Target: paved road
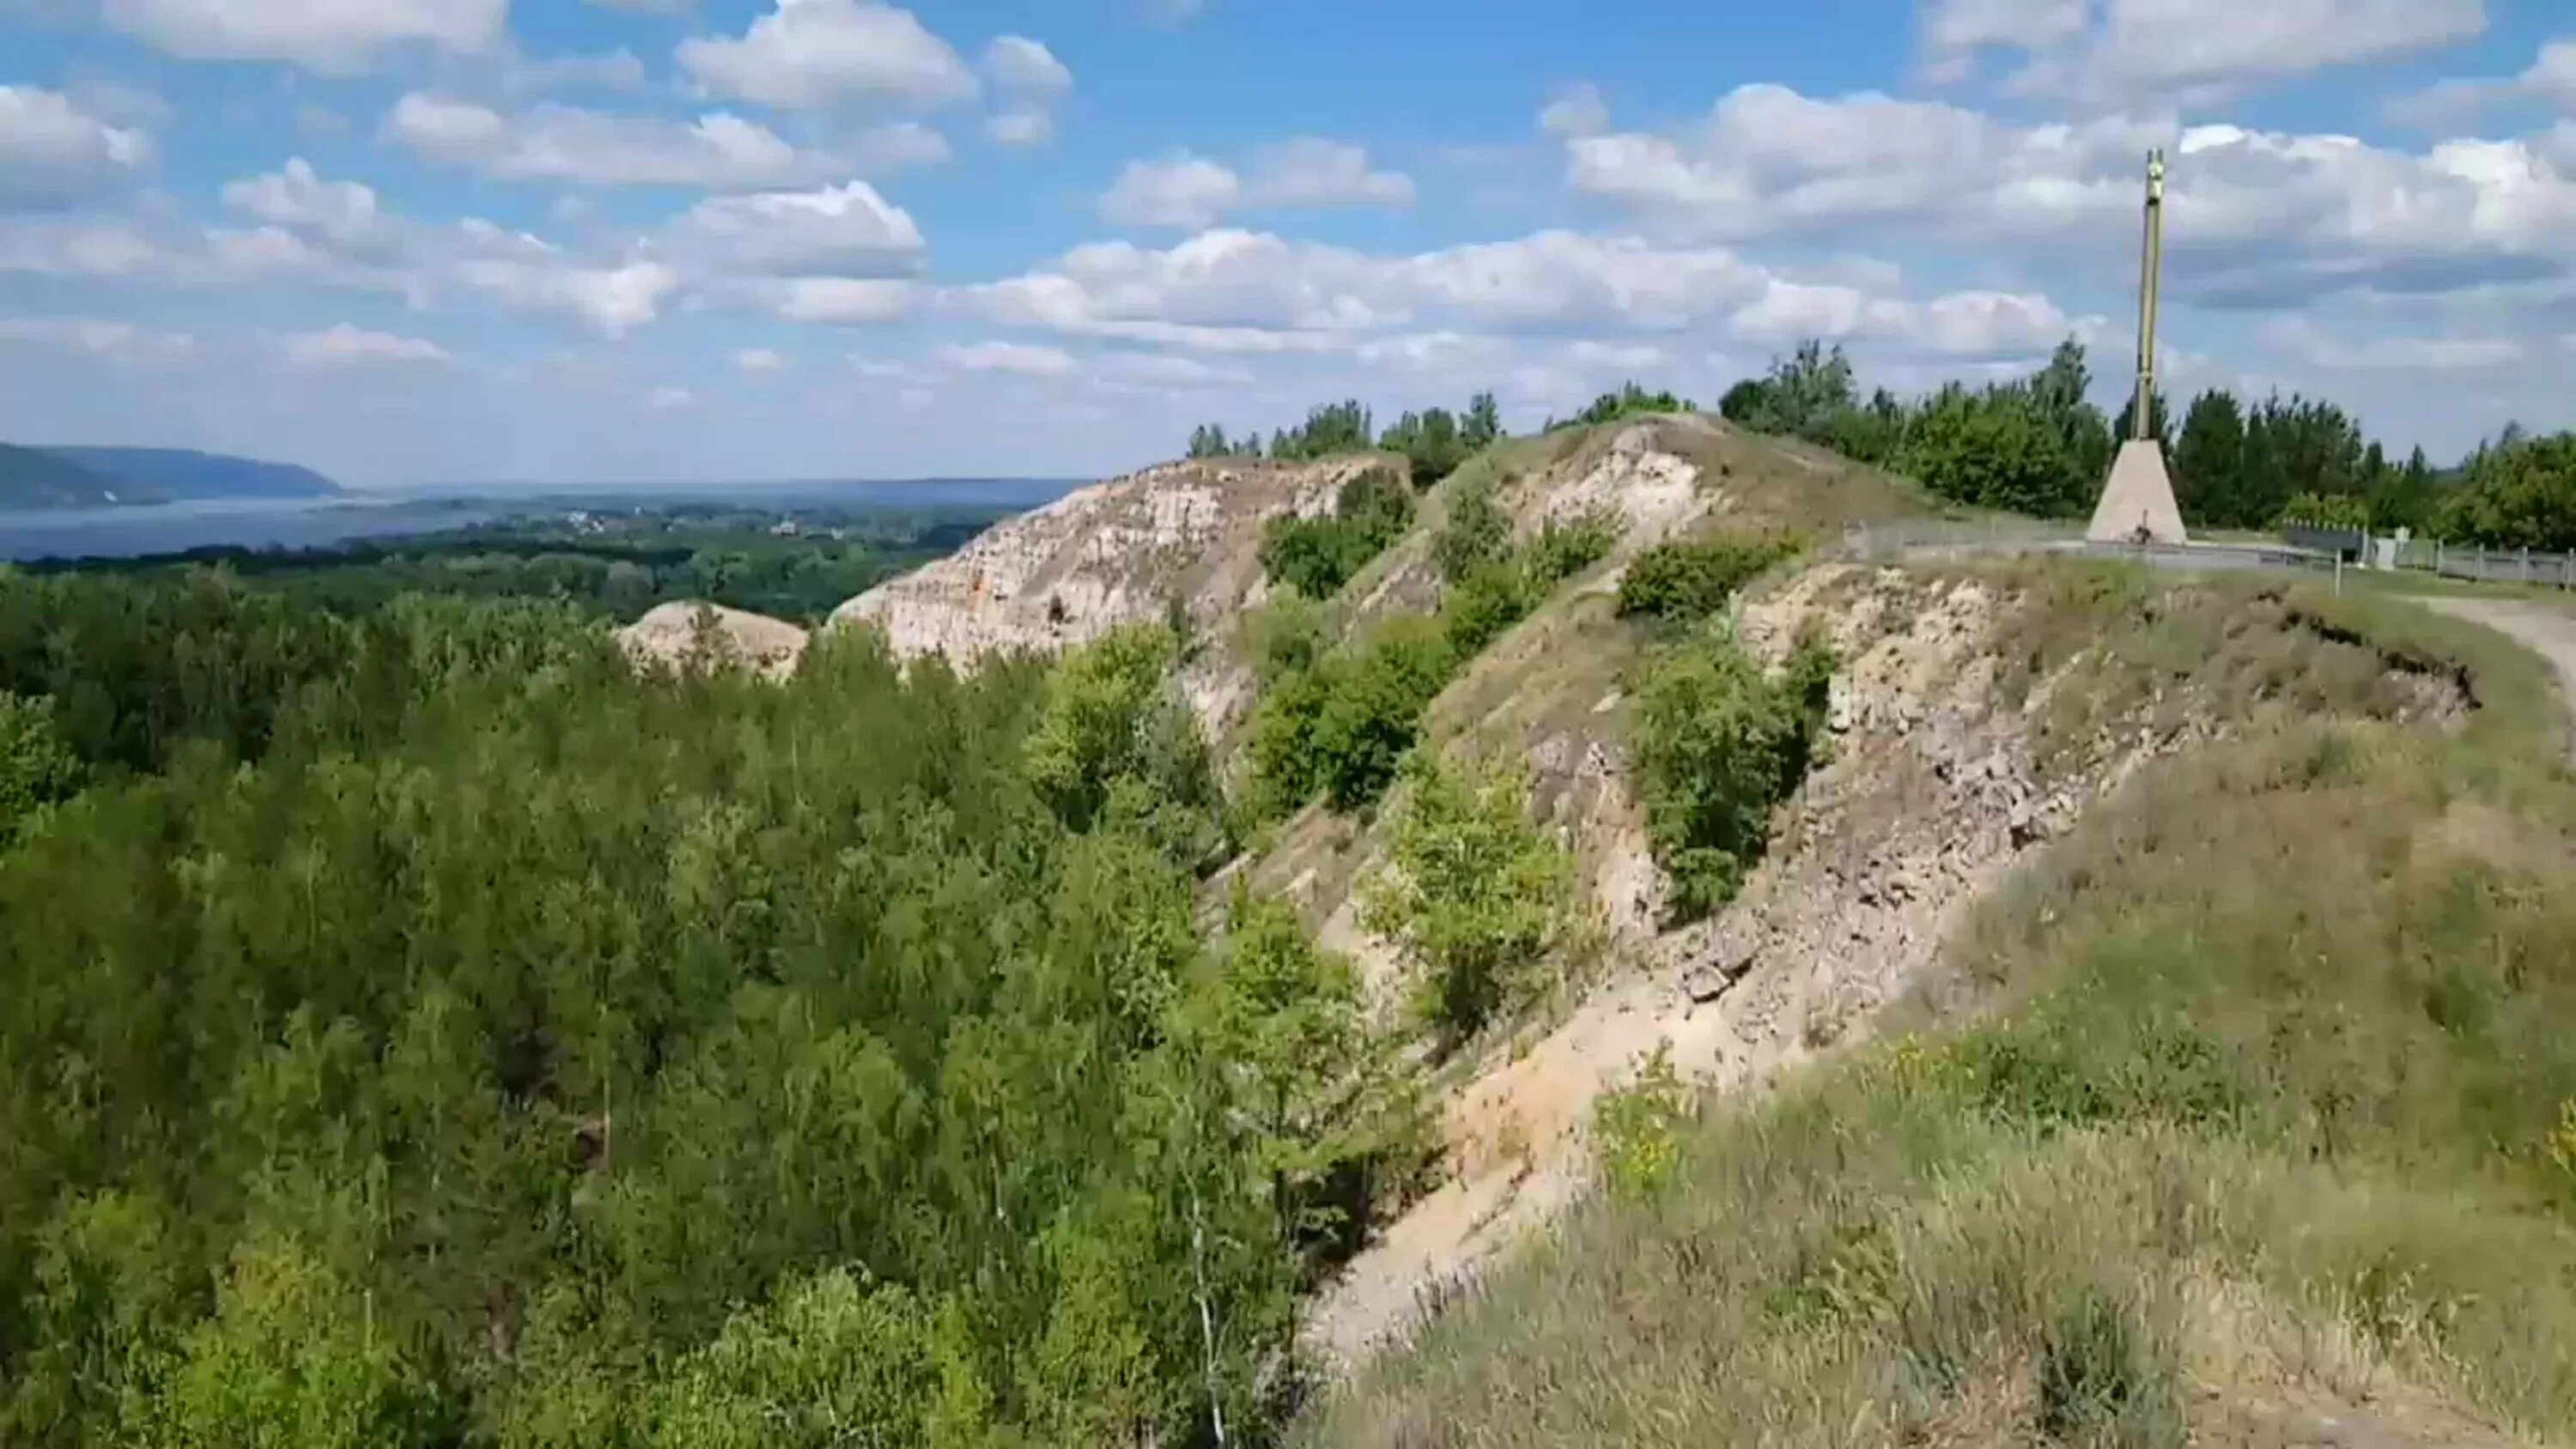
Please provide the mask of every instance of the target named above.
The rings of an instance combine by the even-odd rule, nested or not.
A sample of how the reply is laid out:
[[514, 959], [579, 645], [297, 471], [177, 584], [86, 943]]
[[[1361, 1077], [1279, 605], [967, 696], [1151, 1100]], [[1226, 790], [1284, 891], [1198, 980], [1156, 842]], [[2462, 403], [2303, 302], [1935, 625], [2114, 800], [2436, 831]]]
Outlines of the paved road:
[[[2434, 611], [2497, 629], [2533, 650], [2549, 663], [2558, 680], [2562, 703], [2576, 710], [2576, 613], [2526, 599], [2439, 595], [2425, 595], [2419, 601]], [[2576, 756], [2576, 734], [2570, 734], [2570, 754]]]

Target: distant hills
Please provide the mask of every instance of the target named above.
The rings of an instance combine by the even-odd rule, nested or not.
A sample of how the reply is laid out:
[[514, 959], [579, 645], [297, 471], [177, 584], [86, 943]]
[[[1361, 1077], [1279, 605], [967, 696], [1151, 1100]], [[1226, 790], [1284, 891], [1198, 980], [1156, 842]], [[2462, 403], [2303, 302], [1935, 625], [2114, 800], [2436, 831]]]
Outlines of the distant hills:
[[329, 479], [303, 466], [183, 449], [103, 446], [30, 447], [0, 443], [0, 510], [103, 506], [187, 500], [330, 497], [344, 491]]
[[100, 473], [48, 451], [0, 443], [0, 509], [27, 509], [96, 506], [125, 501], [119, 479]]
[[182, 449], [96, 446], [51, 447], [43, 450], [82, 467], [172, 499], [328, 497], [344, 491], [335, 482], [304, 466]]

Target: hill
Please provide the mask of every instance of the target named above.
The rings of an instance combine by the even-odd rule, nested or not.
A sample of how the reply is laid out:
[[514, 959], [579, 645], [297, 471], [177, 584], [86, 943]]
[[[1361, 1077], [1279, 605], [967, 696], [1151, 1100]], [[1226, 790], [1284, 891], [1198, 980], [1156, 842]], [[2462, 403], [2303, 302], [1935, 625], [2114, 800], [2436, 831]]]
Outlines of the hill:
[[849, 600], [816, 632], [678, 604], [620, 636], [567, 601], [403, 596], [344, 613], [238, 573], [0, 575], [0, 1091], [0, 1442], [320, 1445], [1877, 1443], [2109, 1445], [2564, 1442], [2576, 1410], [2576, 906], [2563, 890], [2576, 816], [2561, 724], [2535, 660], [2408, 601], [2271, 576], [2192, 578], [2057, 558], [1880, 563], [1845, 528], [1932, 511], [1906, 480], [1704, 417], [1646, 414], [1499, 443], [1424, 487], [1395, 454], [1176, 463], [1095, 486]]
[[96, 506], [126, 501], [142, 501], [146, 490], [48, 451], [0, 443], [0, 510]]
[[[1108, 484], [844, 607], [906, 653], [1070, 643], [1165, 619], [1190, 631], [1182, 686], [1258, 825], [1206, 893], [1211, 928], [1231, 892], [1284, 901], [1354, 974], [1431, 1104], [1426, 1158], [1379, 1164], [1355, 1248], [1301, 1315], [1301, 1355], [1325, 1388], [1294, 1425], [1299, 1442], [2292, 1442], [2340, 1423], [2388, 1444], [2520, 1443], [2508, 1425], [2566, 1427], [2570, 1365], [2507, 1327], [2567, 1312], [2568, 1295], [2523, 1286], [2518, 1257], [2576, 1267], [2565, 1232], [2526, 1195], [2569, 1196], [2575, 1066], [2537, 1030], [2497, 1031], [2576, 982], [2520, 964], [2570, 923], [2531, 892], [2556, 852], [2563, 791], [2526, 795], [2557, 767], [2531, 660], [2418, 612], [2266, 581], [2174, 582], [2079, 562], [1864, 568], [1832, 557], [1841, 528], [1932, 511], [1909, 485], [1827, 453], [1697, 417], [1657, 417], [1506, 442], [1423, 495], [1405, 530], [1319, 601], [1282, 594], [1262, 564], [1282, 519], [1326, 520], [1362, 469], [1207, 460]], [[1712, 908], [1678, 894], [1684, 843], [1713, 839], [1707, 806], [1774, 726], [1757, 680], [1794, 681], [1811, 651], [1833, 670], [1786, 778], [1753, 782]], [[1712, 623], [1655, 615], [1636, 575], [1786, 530], [1813, 550], [1746, 583]], [[1278, 760], [1374, 734], [1413, 763], [1364, 772], [1346, 801], [1333, 765], [1263, 806]], [[2455, 990], [2484, 1001], [2475, 1038], [2424, 1039], [2425, 1002]], [[1461, 629], [1497, 568], [1521, 589], [1494, 624]], [[1564, 572], [1531, 564], [1579, 525], [1607, 529]], [[1475, 1017], [1441, 1017], [1466, 970], [1492, 972]], [[2433, 887], [2470, 871], [2500, 915]], [[2438, 1167], [2428, 1148], [2448, 1120], [2478, 1120]], [[1479, 528], [1487, 563], [1458, 561]]]
[[135, 490], [171, 500], [329, 497], [343, 492], [339, 485], [307, 467], [185, 449], [112, 446], [55, 446], [42, 450], [77, 466], [121, 482]]

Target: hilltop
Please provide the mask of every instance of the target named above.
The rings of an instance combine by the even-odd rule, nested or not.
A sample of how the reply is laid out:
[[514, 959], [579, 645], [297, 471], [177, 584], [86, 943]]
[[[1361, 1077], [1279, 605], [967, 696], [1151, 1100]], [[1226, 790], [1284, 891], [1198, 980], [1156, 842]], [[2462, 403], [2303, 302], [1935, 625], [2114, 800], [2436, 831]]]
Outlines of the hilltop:
[[[1384, 1165], [1368, 1230], [1304, 1315], [1300, 1344], [1329, 1389], [1305, 1425], [1313, 1442], [1408, 1442], [1470, 1416], [1476, 1442], [1628, 1441], [1641, 1426], [1557, 1393], [1541, 1407], [1501, 1386], [1577, 1375], [1617, 1393], [1659, 1393], [1644, 1344], [1601, 1354], [1623, 1330], [1535, 1305], [1532, 1295], [1624, 1293], [1621, 1233], [1692, 1232], [1671, 1183], [1744, 1170], [1744, 1134], [1823, 1131], [1810, 1104], [1873, 1078], [1892, 1034], [1902, 1061], [1979, 1051], [1981, 1013], [2081, 969], [1987, 963], [1993, 943], [2018, 931], [2052, 959], [2043, 923], [2095, 892], [2090, 912], [2168, 908], [2153, 887], [2085, 873], [2152, 801], [2208, 791], [2337, 730], [2401, 741], [2536, 739], [2529, 662], [2397, 606], [2361, 606], [2283, 583], [2160, 581], [2081, 562], [1875, 568], [1834, 558], [1844, 528], [1937, 513], [1914, 485], [1822, 450], [1693, 414], [1628, 419], [1499, 444], [1421, 495], [1400, 531], [1320, 601], [1283, 594], [1262, 560], [1281, 519], [1333, 519], [1354, 481], [1401, 462], [1370, 454], [1294, 464], [1217, 458], [1166, 465], [1084, 491], [845, 605], [834, 621], [873, 623], [898, 655], [1075, 649], [1125, 626], [1169, 626], [1187, 639], [1178, 680], [1238, 795], [1258, 800], [1275, 769], [1280, 701], [1322, 677], [1364, 681], [1416, 622], [1435, 621], [1451, 642], [1392, 741], [1437, 764], [1374, 776], [1363, 797], [1279, 801], [1205, 890], [1210, 910], [1237, 889], [1290, 904], [1323, 946], [1351, 960], [1374, 1019], [1398, 1036], [1432, 1107], [1426, 1155], [1414, 1169]], [[1966, 1391], [1865, 1389], [1836, 1408], [1983, 1438], [2017, 1423], [2171, 1424], [2258, 1438], [2344, 1415], [2395, 1443], [2498, 1442], [2495, 1414], [2534, 1412], [2384, 1346], [2355, 1345], [2332, 1371], [2262, 1351], [2236, 1375], [2192, 1380], [2229, 1334], [2341, 1331], [2279, 1302], [2167, 1314], [2123, 1288], [2097, 1311], [2160, 1346], [2105, 1369], [2131, 1408], [2057, 1404], [2048, 1354], [2089, 1351], [2054, 1319], [2012, 1327]], [[1655, 751], [1700, 643], [1636, 607], [1639, 561], [1708, 556], [1731, 540], [1784, 538], [1797, 559], [1753, 570], [1715, 625], [1775, 680], [1830, 659], [1803, 778], [1790, 779], [1714, 910], [1678, 900]], [[1385, 882], [1421, 877], [1424, 793], [1489, 761], [1536, 832], [1513, 849], [1563, 860], [1565, 915], [1494, 1012], [1456, 1035], [1417, 1016], [1437, 953], [1388, 917]], [[1497, 628], [1460, 631], [1459, 601], [1491, 574], [1456, 564], [1462, 516], [1502, 533], [1487, 556], [1524, 564], [1524, 588]], [[1792, 1381], [1754, 1380], [1741, 1398], [1701, 1388], [1687, 1419], [1743, 1438]], [[2352, 1374], [2403, 1381], [2379, 1409], [2361, 1409]], [[1581, 529], [1591, 536], [1562, 571], [1527, 563]], [[2231, 1268], [2187, 1290], [2233, 1304], [2247, 1289]], [[1777, 1260], [1793, 1293], [1819, 1248]], [[1753, 1211], [1764, 1189], [1745, 1185], [1712, 1212]], [[1716, 1134], [1702, 1147], [1689, 1125], [1705, 1093]], [[2219, 871], [2229, 846], [2213, 826], [2197, 847]], [[2257, 796], [2242, 827], [2271, 832]]]

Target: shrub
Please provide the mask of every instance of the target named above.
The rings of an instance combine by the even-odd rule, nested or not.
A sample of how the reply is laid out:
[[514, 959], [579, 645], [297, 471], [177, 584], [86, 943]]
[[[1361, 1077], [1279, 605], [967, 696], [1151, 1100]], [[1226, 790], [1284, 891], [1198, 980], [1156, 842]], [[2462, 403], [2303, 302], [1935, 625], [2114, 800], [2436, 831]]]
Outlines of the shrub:
[[1695, 405], [1669, 391], [1648, 392], [1633, 380], [1626, 383], [1618, 391], [1603, 393], [1590, 405], [1570, 419], [1550, 422], [1546, 430], [1553, 431], [1562, 427], [1599, 425], [1635, 415], [1657, 413], [1685, 413], [1695, 411]]
[[1631, 564], [1621, 582], [1617, 611], [1623, 616], [1643, 615], [1666, 620], [1687, 621], [1705, 617], [1721, 609], [1739, 588], [1772, 564], [1796, 552], [1800, 542], [1785, 534], [1731, 535], [1702, 540], [1668, 542], [1646, 549]]
[[1446, 520], [1432, 542], [1433, 559], [1445, 580], [1456, 583], [1481, 566], [1505, 557], [1510, 549], [1510, 522], [1493, 498], [1496, 483], [1489, 472], [1458, 487], [1450, 503]]
[[1525, 773], [1510, 761], [1469, 759], [1447, 766], [1432, 756], [1416, 755], [1407, 770], [1407, 785], [1393, 821], [1391, 869], [1362, 887], [1362, 922], [1388, 937], [1423, 971], [1418, 1007], [1453, 1045], [1471, 1035], [1504, 1007], [1529, 995], [1533, 968], [1572, 935], [1575, 880], [1571, 856], [1534, 826], [1524, 810], [1529, 785]]
[[1484, 563], [1451, 585], [1444, 599], [1440, 617], [1450, 645], [1461, 659], [1470, 658], [1531, 611], [1542, 591], [1519, 561], [1508, 559]]
[[1525, 550], [1531, 574], [1542, 582], [1551, 583], [1568, 578], [1604, 558], [1614, 549], [1622, 531], [1622, 516], [1615, 506], [1601, 505], [1570, 517], [1548, 519]]
[[1774, 682], [1722, 629], [1708, 628], [1651, 656], [1641, 685], [1636, 745], [1651, 844], [1673, 887], [1673, 914], [1684, 921], [1705, 915], [1732, 896], [1767, 844], [1770, 811], [1805, 777], [1832, 667], [1830, 653], [1805, 643], [1782, 678]]
[[1265, 687], [1292, 673], [1311, 669], [1328, 645], [1328, 624], [1325, 607], [1293, 591], [1276, 597], [1247, 618], [1245, 628], [1247, 646], [1255, 675]]
[[1313, 668], [1282, 676], [1265, 695], [1254, 719], [1252, 744], [1257, 814], [1272, 817], [1292, 811], [1322, 791], [1338, 809], [1352, 809], [1374, 801], [1394, 777], [1401, 758], [1417, 737], [1420, 716], [1454, 671], [1456, 657], [1439, 619], [1408, 615], [1388, 622], [1359, 644], [1324, 656]]
[[1401, 617], [1380, 628], [1366, 647], [1341, 668], [1329, 671], [1331, 689], [1315, 719], [1312, 742], [1319, 783], [1337, 809], [1350, 810], [1374, 801], [1394, 779], [1401, 760], [1417, 738], [1420, 717], [1454, 672], [1457, 658], [1437, 620]]
[[1603, 1095], [1594, 1113], [1594, 1149], [1604, 1180], [1613, 1194], [1629, 1198], [1650, 1196], [1671, 1180], [1679, 1160], [1679, 1134], [1693, 1116], [1694, 1097], [1671, 1065], [1669, 1043], [1659, 1046], [1633, 1083]]
[[1373, 468], [1344, 484], [1331, 516], [1312, 518], [1281, 517], [1265, 524], [1258, 556], [1268, 576], [1313, 599], [1328, 598], [1410, 527], [1415, 503], [1406, 483], [1389, 469]]

